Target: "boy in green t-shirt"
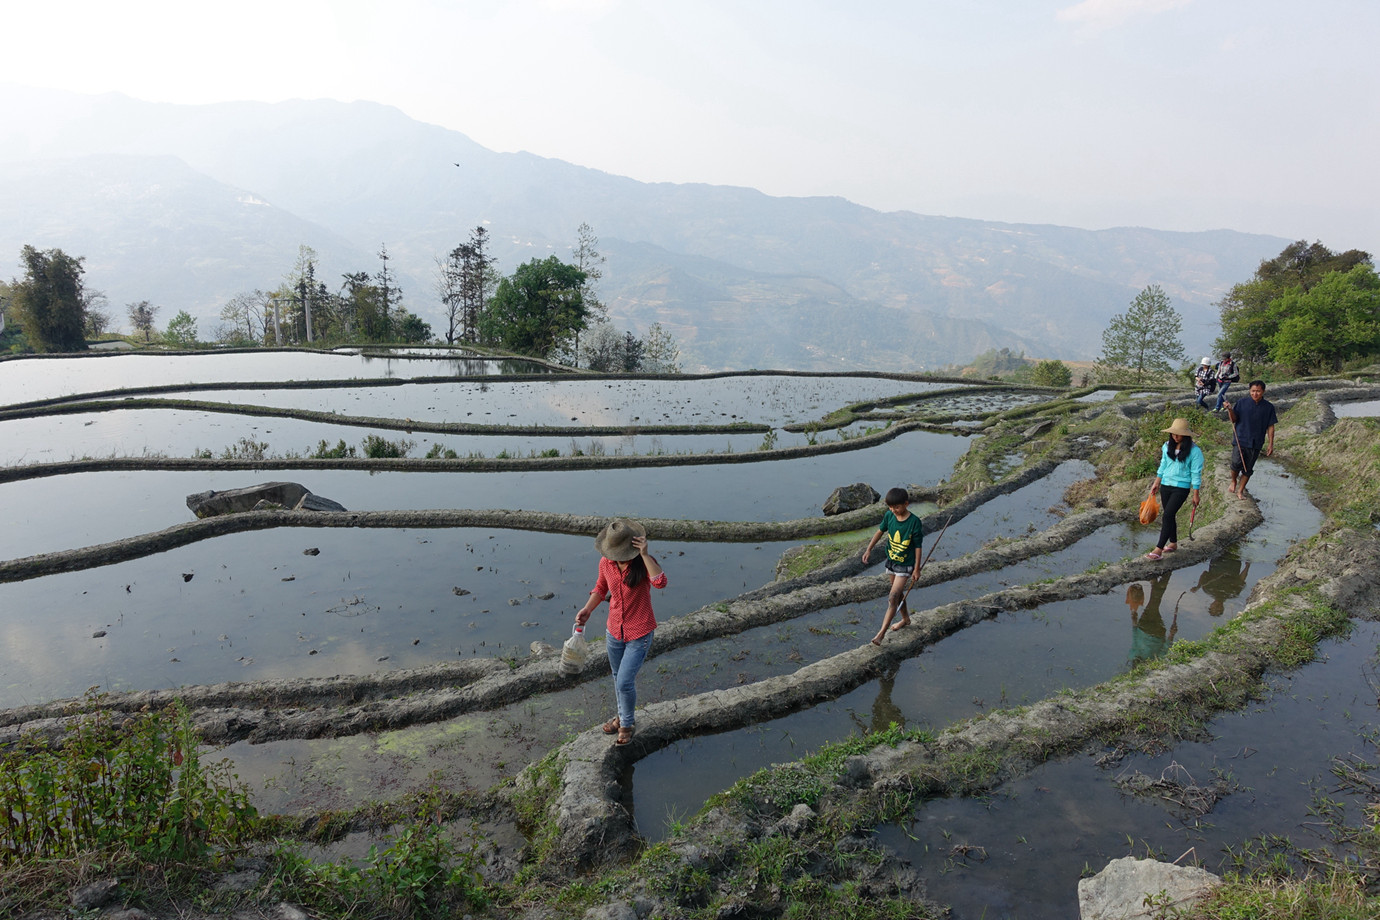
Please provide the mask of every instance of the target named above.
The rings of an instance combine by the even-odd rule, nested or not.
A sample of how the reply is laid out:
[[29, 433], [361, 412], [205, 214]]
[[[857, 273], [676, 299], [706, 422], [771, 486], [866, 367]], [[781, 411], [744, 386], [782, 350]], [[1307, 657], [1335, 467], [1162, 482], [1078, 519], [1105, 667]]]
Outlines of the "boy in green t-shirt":
[[[905, 599], [907, 579], [913, 585], [919, 575], [918, 557], [923, 531], [919, 518], [908, 511], [908, 491], [900, 487], [889, 489], [885, 497], [888, 510], [863, 553], [862, 560], [866, 565], [872, 550], [885, 534], [887, 538], [887, 557], [885, 568], [891, 581], [887, 610], [878, 634], [871, 640], [872, 645], [880, 646], [888, 630], [898, 630], [910, 624], [910, 619]], [[902, 619], [894, 625], [890, 625], [898, 609]]]

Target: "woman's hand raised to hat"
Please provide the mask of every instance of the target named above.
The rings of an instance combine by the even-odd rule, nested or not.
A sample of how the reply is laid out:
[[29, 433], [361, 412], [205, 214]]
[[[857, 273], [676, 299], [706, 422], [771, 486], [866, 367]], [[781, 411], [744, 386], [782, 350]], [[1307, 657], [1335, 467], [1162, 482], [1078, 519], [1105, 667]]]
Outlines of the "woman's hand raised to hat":
[[649, 553], [648, 541], [645, 535], [639, 535], [632, 538], [631, 542], [633, 547], [637, 549], [647, 569], [647, 573], [651, 578], [655, 579], [661, 576], [663, 571], [656, 559]]

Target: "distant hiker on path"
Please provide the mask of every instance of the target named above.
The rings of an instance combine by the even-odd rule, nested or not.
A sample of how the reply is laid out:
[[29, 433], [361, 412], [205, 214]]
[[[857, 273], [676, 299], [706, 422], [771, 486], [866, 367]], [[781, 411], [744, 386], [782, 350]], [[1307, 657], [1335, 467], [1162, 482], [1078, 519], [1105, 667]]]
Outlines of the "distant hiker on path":
[[623, 745], [631, 741], [635, 729], [636, 676], [648, 653], [656, 625], [650, 598], [650, 588], [665, 588], [668, 579], [656, 559], [649, 553], [645, 528], [638, 523], [615, 518], [595, 537], [595, 546], [600, 554], [597, 582], [584, 606], [576, 613], [576, 622], [583, 627], [595, 608], [605, 600], [610, 601], [605, 643], [614, 680], [617, 714], [602, 725], [604, 734], [616, 734], [616, 744]]
[[[891, 581], [886, 612], [880, 630], [871, 641], [873, 645], [880, 646], [888, 630], [898, 630], [910, 624], [910, 619], [905, 600], [907, 579], [913, 585], [919, 575], [919, 553], [923, 532], [919, 518], [908, 511], [909, 496], [905, 489], [897, 487], [889, 490], [884, 499], [888, 509], [884, 514], [878, 530], [872, 537], [862, 555], [862, 562], [866, 564], [873, 549], [884, 535], [887, 539], [887, 557], [885, 568]], [[901, 620], [893, 626], [892, 621], [899, 609]]]
[[1277, 413], [1273, 404], [1264, 399], [1265, 383], [1259, 379], [1249, 382], [1249, 395], [1238, 400], [1235, 405], [1227, 407], [1228, 416], [1234, 427], [1234, 442], [1231, 463], [1231, 492], [1237, 494], [1239, 498], [1246, 499], [1246, 485], [1253, 472], [1255, 463], [1263, 447], [1266, 458], [1272, 456]]
[[1216, 379], [1218, 386], [1217, 400], [1214, 411], [1221, 412], [1226, 404], [1226, 395], [1231, 384], [1240, 380], [1239, 370], [1230, 352], [1224, 353], [1216, 371]]
[[1206, 397], [1213, 394], [1216, 388], [1215, 377], [1210, 358], [1205, 356], [1201, 361], [1194, 375], [1194, 386], [1197, 407], [1206, 411]]
[[1162, 511], [1162, 526], [1156, 547], [1145, 556], [1149, 559], [1160, 560], [1164, 553], [1177, 551], [1177, 513], [1185, 502], [1190, 499], [1195, 509], [1199, 503], [1204, 460], [1203, 450], [1193, 443], [1193, 434], [1184, 418], [1176, 418], [1169, 428], [1162, 430], [1171, 435], [1161, 447], [1161, 460], [1150, 490], [1151, 494], [1161, 493]]

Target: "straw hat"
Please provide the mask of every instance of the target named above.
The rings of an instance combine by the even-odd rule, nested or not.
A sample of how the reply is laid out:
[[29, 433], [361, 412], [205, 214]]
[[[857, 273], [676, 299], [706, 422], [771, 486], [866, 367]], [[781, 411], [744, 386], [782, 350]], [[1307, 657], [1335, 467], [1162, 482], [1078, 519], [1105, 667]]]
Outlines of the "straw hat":
[[614, 562], [625, 562], [630, 561], [640, 555], [640, 551], [632, 545], [633, 537], [646, 537], [646, 530], [641, 524], [624, 519], [614, 519], [601, 530], [594, 540], [597, 552]]
[[1185, 418], [1176, 418], [1169, 428], [1162, 429], [1163, 432], [1180, 435], [1180, 436], [1195, 437], [1189, 427]]

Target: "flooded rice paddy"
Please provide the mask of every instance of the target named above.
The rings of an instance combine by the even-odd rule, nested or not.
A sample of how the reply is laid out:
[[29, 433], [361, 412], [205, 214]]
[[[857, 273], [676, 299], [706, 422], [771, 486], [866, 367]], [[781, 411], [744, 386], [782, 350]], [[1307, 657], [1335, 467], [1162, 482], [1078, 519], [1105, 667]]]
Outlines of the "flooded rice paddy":
[[1332, 404], [1333, 413], [1339, 418], [1346, 417], [1375, 417], [1380, 414], [1380, 400], [1366, 400], [1368, 401], [1340, 402]]
[[[506, 472], [372, 472], [345, 470], [276, 470], [266, 473], [209, 470], [192, 472], [162, 470], [87, 472], [0, 484], [0, 507], [15, 526], [0, 529], [0, 559], [98, 544], [192, 520], [184, 498], [196, 492], [236, 488], [274, 479], [299, 481], [314, 493], [336, 500], [352, 511], [437, 508], [482, 509], [505, 508], [584, 514], [736, 521], [779, 521], [816, 517], [833, 488], [855, 482], [869, 482], [880, 492], [900, 484], [933, 485], [950, 473], [954, 461], [967, 447], [967, 438], [926, 432], [910, 432], [868, 449], [771, 462], [637, 468], [613, 471], [597, 470]], [[81, 509], [55, 515], [54, 508]]]
[[[284, 528], [220, 537], [138, 560], [0, 585], [0, 707], [77, 696], [90, 686], [121, 690], [272, 678], [365, 674], [473, 657], [524, 658], [533, 640], [559, 645], [593, 578], [595, 557], [588, 537], [465, 528], [373, 530]], [[1217, 718], [1201, 740], [1110, 764], [1087, 754], [1048, 764], [982, 798], [929, 801], [905, 822], [878, 828], [877, 838], [913, 863], [934, 897], [960, 918], [1063, 918], [1074, 911], [1076, 878], [1121, 855], [1153, 853], [1172, 860], [1191, 847], [1200, 863], [1218, 871], [1231, 848], [1261, 832], [1297, 833], [1331, 754], [1354, 745], [1360, 721], [1375, 719], [1375, 694], [1363, 685], [1380, 633], [1360, 623], [1349, 638], [1324, 644], [1326, 660], [1272, 681], [1261, 704]], [[839, 697], [748, 728], [684, 739], [630, 764], [619, 779], [643, 837], [659, 841], [714, 794], [760, 768], [797, 759], [824, 744], [893, 725], [931, 728], [1105, 681], [1178, 642], [1202, 638], [1234, 616], [1292, 543], [1316, 532], [1321, 520], [1294, 479], [1264, 460], [1251, 484], [1266, 523], [1206, 562], [1090, 597], [1000, 615], [948, 637]], [[499, 508], [694, 520], [777, 521], [814, 517], [832, 488], [854, 482], [931, 485], [949, 476], [971, 438], [914, 430], [866, 449], [770, 462], [587, 471], [372, 473], [351, 470], [87, 472], [0, 484], [0, 559], [96, 544], [186, 521], [185, 494], [272, 479], [293, 479], [353, 510]], [[458, 412], [489, 412], [484, 424], [640, 425], [750, 422], [779, 427], [816, 420], [850, 404], [927, 391], [920, 381], [767, 376], [677, 381], [476, 382], [328, 389], [187, 392], [191, 397], [394, 418], [456, 420]], [[453, 789], [486, 789], [607, 716], [612, 694], [602, 679], [431, 725], [318, 741], [241, 742], [224, 749], [264, 809], [297, 812], [346, 807], [439, 782]], [[337, 438], [356, 443], [364, 428], [159, 408], [0, 421], [0, 463], [11, 465], [110, 453], [178, 456], [250, 436], [286, 451]], [[785, 621], [653, 655], [639, 679], [639, 703], [647, 704], [758, 681], [865, 644], [883, 613], [880, 601], [804, 612]], [[780, 555], [799, 541], [743, 543], [656, 541], [671, 586], [654, 598], [659, 620], [683, 617], [771, 582]], [[1145, 552], [1154, 531], [1120, 524], [1098, 529], [1071, 546], [1015, 565], [918, 588], [911, 603], [918, 610], [1094, 568]], [[1042, 479], [985, 503], [946, 532], [936, 562], [1039, 533], [1063, 517], [1065, 490], [1094, 473], [1089, 463], [1069, 460]], [[1222, 783], [1225, 794], [1205, 817], [1125, 790], [1117, 781], [1136, 773]], [[5, 403], [104, 389], [99, 377], [50, 381], [28, 366], [17, 376], [0, 362], [0, 384], [24, 378], [26, 390], [0, 389]], [[465, 455], [491, 450], [542, 453], [562, 438], [508, 435], [427, 435]], [[663, 435], [650, 451], [709, 453], [715, 441], [744, 454], [762, 442], [759, 435]], [[908, 402], [906, 412], [965, 412], [1012, 405], [978, 394]], [[285, 379], [299, 356], [267, 355], [224, 381]], [[601, 441], [606, 454], [652, 443], [645, 434]], [[348, 378], [316, 359], [335, 355], [306, 361], [326, 379]]]
[[941, 384], [883, 378], [833, 378], [757, 375], [737, 378], [701, 378], [678, 381], [662, 379], [591, 379], [563, 376], [537, 381], [509, 380], [469, 380], [443, 384], [427, 382], [385, 387], [277, 388], [167, 392], [167, 397], [385, 418], [492, 425], [633, 427], [655, 425], [807, 424], [849, 404], [948, 387]]
[[118, 388], [168, 387], [180, 384], [230, 383], [240, 381], [386, 379], [536, 373], [549, 373], [548, 367], [535, 362], [457, 356], [411, 355], [385, 357], [355, 352], [276, 351], [191, 354], [134, 353], [36, 358], [0, 362], [0, 406], [100, 392]]

